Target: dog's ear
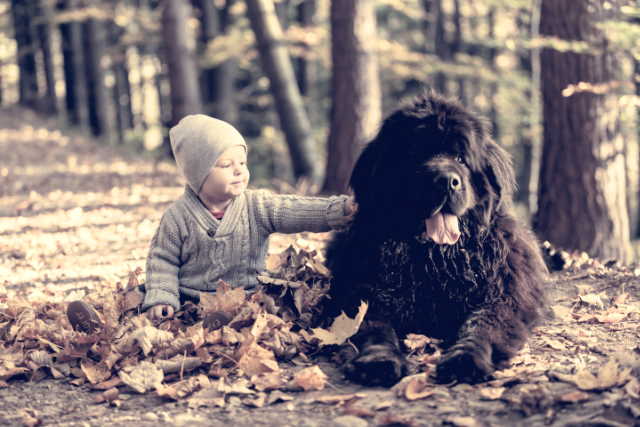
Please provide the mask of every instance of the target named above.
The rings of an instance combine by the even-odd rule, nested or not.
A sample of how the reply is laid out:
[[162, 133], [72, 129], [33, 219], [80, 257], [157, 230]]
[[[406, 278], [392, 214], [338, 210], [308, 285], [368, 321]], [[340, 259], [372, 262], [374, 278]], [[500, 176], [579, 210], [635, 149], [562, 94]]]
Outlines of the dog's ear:
[[493, 141], [489, 139], [485, 145], [485, 163], [484, 173], [488, 180], [492, 190], [498, 197], [499, 202], [498, 206], [503, 203], [510, 201], [516, 189], [516, 181], [511, 156], [501, 147]]

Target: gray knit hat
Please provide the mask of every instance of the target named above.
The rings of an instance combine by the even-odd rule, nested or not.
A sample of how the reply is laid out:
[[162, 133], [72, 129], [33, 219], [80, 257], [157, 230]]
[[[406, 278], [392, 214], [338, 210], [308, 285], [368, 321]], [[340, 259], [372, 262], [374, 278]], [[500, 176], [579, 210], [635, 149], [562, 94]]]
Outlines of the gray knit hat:
[[231, 125], [224, 121], [201, 114], [186, 115], [178, 124], [171, 128], [169, 133], [172, 150], [178, 167], [185, 177], [189, 186], [197, 194], [216, 161], [225, 150], [233, 146], [242, 146], [246, 149], [246, 142], [240, 133]]

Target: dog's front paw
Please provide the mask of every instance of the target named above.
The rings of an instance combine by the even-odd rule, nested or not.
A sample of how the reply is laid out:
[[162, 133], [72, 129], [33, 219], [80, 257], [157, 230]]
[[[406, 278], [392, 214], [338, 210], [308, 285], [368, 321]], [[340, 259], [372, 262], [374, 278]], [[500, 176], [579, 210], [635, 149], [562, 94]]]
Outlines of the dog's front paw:
[[454, 381], [468, 383], [472, 384], [484, 381], [489, 379], [491, 374], [495, 370], [489, 359], [489, 356], [482, 353], [466, 346], [454, 346], [442, 356], [436, 367], [436, 381], [440, 383], [449, 383]]
[[380, 386], [389, 387], [393, 385], [407, 373], [407, 362], [400, 352], [390, 345], [379, 344], [365, 347], [361, 353], [346, 365], [344, 371], [347, 378], [352, 381], [369, 386]]

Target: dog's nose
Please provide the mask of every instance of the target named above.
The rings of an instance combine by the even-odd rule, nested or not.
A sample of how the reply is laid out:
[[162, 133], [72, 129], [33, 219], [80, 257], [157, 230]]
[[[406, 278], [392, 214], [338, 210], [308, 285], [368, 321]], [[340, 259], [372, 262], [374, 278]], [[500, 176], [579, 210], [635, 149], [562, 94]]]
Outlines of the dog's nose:
[[462, 187], [462, 182], [461, 178], [458, 174], [454, 172], [451, 172], [447, 174], [447, 175], [449, 187], [450, 190], [455, 191], [459, 191]]

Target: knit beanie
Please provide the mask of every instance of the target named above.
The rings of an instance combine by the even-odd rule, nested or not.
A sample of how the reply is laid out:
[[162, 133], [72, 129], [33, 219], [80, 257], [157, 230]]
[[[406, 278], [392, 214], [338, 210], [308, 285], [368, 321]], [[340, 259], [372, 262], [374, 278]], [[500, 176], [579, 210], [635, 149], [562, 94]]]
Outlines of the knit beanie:
[[241, 146], [247, 149], [245, 140], [235, 128], [227, 122], [201, 114], [186, 115], [178, 124], [171, 128], [169, 133], [172, 150], [178, 167], [186, 178], [188, 184], [193, 191], [198, 194], [205, 180], [216, 161], [225, 150], [233, 146]]

